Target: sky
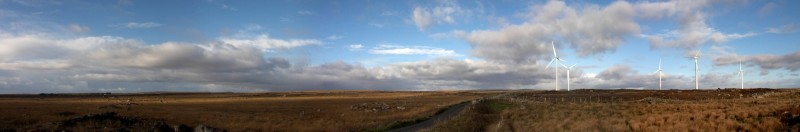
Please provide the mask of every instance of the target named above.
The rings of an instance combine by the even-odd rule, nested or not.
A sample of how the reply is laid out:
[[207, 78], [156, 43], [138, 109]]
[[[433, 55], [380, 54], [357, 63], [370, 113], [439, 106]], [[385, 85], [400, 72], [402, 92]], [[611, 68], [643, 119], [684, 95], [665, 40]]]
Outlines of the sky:
[[[118, 93], [163, 91], [204, 92], [251, 92], [325, 90], [387, 90], [410, 91], [494, 89], [530, 89], [553, 90], [557, 84], [563, 90], [569, 82], [571, 89], [658, 89], [659, 76], [655, 73], [661, 64], [663, 89], [694, 89], [694, 56], [698, 55], [700, 89], [739, 88], [743, 80], [746, 88], [800, 88], [800, 33], [800, 1], [785, 0], [763, 1], [737, 0], [593, 1], [465, 0], [376, 1], [354, 0], [338, 1], [296, 0], [246, 1], [213, 0], [195, 1], [154, 1], [114, 0], [94, 1], [0, 0], [0, 94], [109, 92]], [[551, 62], [554, 48], [561, 60], [559, 71]], [[568, 75], [565, 67], [574, 65]], [[739, 74], [740, 61], [743, 78]]]

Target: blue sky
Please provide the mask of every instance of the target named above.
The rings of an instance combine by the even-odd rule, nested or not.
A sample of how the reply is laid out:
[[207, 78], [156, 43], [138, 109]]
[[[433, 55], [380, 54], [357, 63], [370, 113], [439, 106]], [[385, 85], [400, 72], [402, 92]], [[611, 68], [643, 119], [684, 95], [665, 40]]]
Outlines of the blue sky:
[[[653, 89], [658, 83], [655, 71], [661, 58], [668, 89], [690, 89], [694, 80], [693, 60], [686, 58], [700, 49], [702, 53], [699, 63], [702, 88], [739, 87], [738, 60], [744, 63], [746, 87], [799, 88], [800, 50], [798, 29], [800, 25], [799, 2], [786, 0], [768, 1], [729, 0], [725, 1], [685, 0], [659, 1], [463, 1], [438, 0], [434, 1], [236, 1], [217, 0], [195, 1], [34, 1], [0, 0], [0, 46], [6, 50], [0, 50], [0, 93], [77, 92], [209, 91], [281, 91], [326, 89], [419, 90], [476, 89], [553, 89], [555, 84], [566, 85], [565, 79], [555, 83], [554, 70], [544, 68], [553, 56], [550, 42], [554, 42], [558, 53], [569, 65], [576, 64], [570, 75], [576, 81], [570, 82], [575, 88], [616, 88]], [[566, 71], [559, 71], [562, 80]]]

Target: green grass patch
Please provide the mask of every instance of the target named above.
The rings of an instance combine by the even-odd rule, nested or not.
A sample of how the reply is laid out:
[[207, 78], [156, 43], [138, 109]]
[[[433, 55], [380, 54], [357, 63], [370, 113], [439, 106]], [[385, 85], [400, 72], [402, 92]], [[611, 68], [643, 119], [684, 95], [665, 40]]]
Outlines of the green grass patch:
[[497, 112], [513, 107], [514, 105], [510, 103], [496, 102], [492, 101], [494, 102], [489, 103], [489, 108], [493, 111]]

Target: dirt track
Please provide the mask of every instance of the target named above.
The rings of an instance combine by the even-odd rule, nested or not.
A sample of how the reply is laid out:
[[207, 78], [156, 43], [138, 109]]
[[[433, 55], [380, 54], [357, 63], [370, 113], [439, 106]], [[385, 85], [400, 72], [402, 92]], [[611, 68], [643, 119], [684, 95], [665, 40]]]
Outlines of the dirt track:
[[465, 108], [465, 106], [469, 104], [470, 103], [463, 103], [455, 105], [449, 108], [445, 111], [439, 114], [434, 116], [427, 120], [416, 124], [400, 128], [388, 131], [391, 132], [401, 132], [414, 131], [418, 131], [433, 126], [437, 122], [439, 122], [448, 119], [457, 115]]

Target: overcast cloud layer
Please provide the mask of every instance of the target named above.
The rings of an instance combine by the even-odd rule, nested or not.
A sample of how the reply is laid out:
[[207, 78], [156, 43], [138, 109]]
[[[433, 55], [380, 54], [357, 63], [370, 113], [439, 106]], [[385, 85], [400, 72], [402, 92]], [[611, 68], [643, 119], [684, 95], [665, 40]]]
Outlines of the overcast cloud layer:
[[[368, 53], [365, 55], [421, 55], [428, 59], [399, 62], [384, 65], [368, 66], [343, 60], [310, 65], [303, 58], [287, 57], [282, 54], [304, 47], [316, 46], [327, 48], [343, 39], [357, 38], [358, 36], [327, 35], [321, 38], [315, 38], [273, 34], [305, 34], [301, 31], [252, 25], [239, 29], [227, 29], [219, 37], [206, 37], [201, 41], [170, 41], [151, 43], [139, 38], [109, 35], [89, 35], [94, 29], [86, 25], [52, 22], [38, 16], [0, 9], [0, 19], [9, 20], [0, 25], [0, 93], [77, 92], [210, 91], [281, 91], [304, 90], [444, 90], [479, 89], [552, 89], [557, 82], [565, 89], [566, 77], [571, 76], [573, 89], [595, 88], [602, 89], [620, 88], [637, 89], [650, 89], [658, 87], [658, 76], [650, 71], [639, 71], [623, 63], [614, 63], [596, 73], [588, 73], [584, 69], [593, 67], [579, 65], [571, 70], [569, 76], [562, 70], [556, 83], [553, 69], [544, 69], [552, 57], [552, 41], [559, 50], [567, 48], [574, 50], [574, 56], [599, 58], [615, 52], [632, 39], [644, 39], [651, 49], [674, 49], [688, 53], [705, 45], [722, 45], [726, 42], [766, 34], [785, 34], [797, 32], [797, 25], [787, 25], [751, 32], [723, 32], [709, 25], [709, 7], [719, 5], [732, 5], [748, 3], [741, 1], [672, 0], [674, 1], [644, 2], [613, 1], [607, 5], [583, 4], [570, 4], [563, 1], [550, 1], [539, 4], [532, 4], [515, 16], [522, 18], [520, 23], [509, 23], [493, 28], [470, 30], [453, 29], [449, 32], [433, 34], [434, 39], [463, 41], [469, 48], [467, 53], [460, 53], [455, 50], [430, 46], [384, 45], [374, 46], [349, 43], [343, 45], [349, 52]], [[407, 24], [423, 34], [437, 27], [467, 23], [471, 20], [485, 18], [483, 9], [464, 8], [459, 1], [438, 1], [431, 5], [414, 5], [404, 18]], [[787, 70], [794, 75], [800, 68], [800, 50], [789, 54], [739, 55], [727, 53], [710, 54], [714, 66], [733, 66], [740, 63], [760, 68], [760, 74], [765, 75], [774, 70]], [[709, 72], [700, 76], [703, 88], [733, 87], [738, 74], [731, 72]], [[693, 87], [694, 75], [667, 73], [663, 78], [664, 89]], [[124, 23], [109, 23], [106, 27], [130, 30], [143, 30], [170, 26], [158, 22], [136, 21]], [[776, 80], [750, 81], [752, 86], [795, 87], [800, 86], [800, 79], [795, 77]], [[662, 21], [677, 24], [673, 29], [648, 35], [640, 21]], [[303, 10], [291, 13], [305, 17], [323, 15], [320, 11]], [[300, 18], [281, 18], [281, 22], [292, 22]], [[398, 13], [385, 12], [380, 16], [392, 16]]]

